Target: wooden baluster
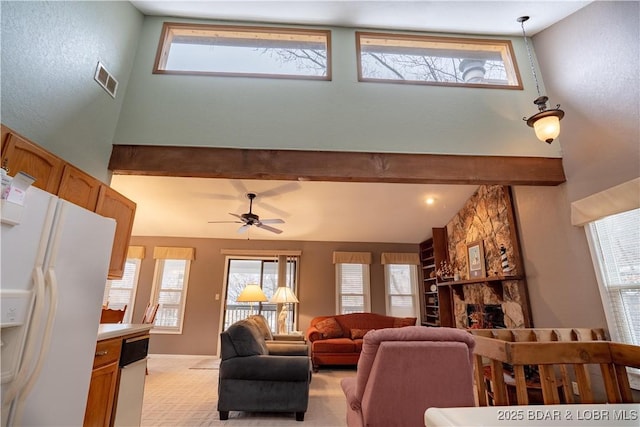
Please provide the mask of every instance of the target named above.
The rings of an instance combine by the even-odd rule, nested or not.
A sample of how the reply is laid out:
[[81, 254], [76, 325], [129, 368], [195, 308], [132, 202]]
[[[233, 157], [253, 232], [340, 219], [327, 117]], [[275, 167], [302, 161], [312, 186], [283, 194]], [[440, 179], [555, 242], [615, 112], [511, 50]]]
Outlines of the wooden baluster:
[[474, 355], [474, 373], [476, 385], [477, 396], [478, 406], [487, 406], [487, 393], [485, 381], [484, 376], [484, 372], [483, 357], [479, 355]]
[[613, 365], [614, 367], [616, 377], [618, 384], [618, 390], [620, 394], [621, 401], [625, 403], [634, 403], [633, 394], [631, 390], [628, 378], [628, 374], [625, 365]]
[[520, 405], [528, 405], [528, 394], [526, 380], [524, 370], [524, 365], [513, 365], [516, 386], [517, 404]]
[[558, 389], [554, 367], [553, 365], [538, 365], [539, 367], [541, 386], [542, 386], [543, 400], [545, 405], [554, 404], [559, 404], [560, 401], [558, 393]]
[[493, 389], [494, 397], [494, 402], [495, 406], [504, 406], [509, 404], [507, 399], [506, 388], [504, 380], [504, 374], [502, 362], [497, 360], [491, 359], [491, 373]]
[[587, 365], [583, 364], [574, 364], [573, 367], [580, 394], [580, 403], [585, 404], [590, 403], [594, 403], [594, 401], [590, 378]]
[[619, 390], [617, 385], [616, 374], [614, 370], [613, 363], [608, 364], [600, 364], [600, 366], [603, 378], [605, 390], [607, 397], [607, 403], [621, 403], [622, 401]]
[[[559, 365], [562, 382], [562, 387], [565, 400], [565, 403], [574, 403], [574, 397], [571, 385], [571, 381], [568, 369], [566, 364]], [[572, 331], [569, 329], [554, 329], [554, 333], [557, 341], [561, 342], [572, 341]]]

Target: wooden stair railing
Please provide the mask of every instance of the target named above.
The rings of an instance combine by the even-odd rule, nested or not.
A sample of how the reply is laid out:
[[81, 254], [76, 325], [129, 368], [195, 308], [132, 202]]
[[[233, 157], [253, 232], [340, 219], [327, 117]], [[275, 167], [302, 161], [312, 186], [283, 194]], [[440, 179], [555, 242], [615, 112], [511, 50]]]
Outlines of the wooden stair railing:
[[[602, 379], [597, 378], [602, 384], [607, 403], [630, 403], [634, 402], [626, 371], [627, 367], [640, 368], [640, 346], [617, 343], [608, 341], [602, 329], [568, 328], [564, 329], [487, 329], [469, 330], [476, 338], [475, 357], [475, 376], [479, 406], [488, 406], [488, 396], [491, 396], [494, 405], [528, 405], [530, 400], [525, 368], [533, 367], [538, 369], [539, 383], [544, 404], [577, 403], [595, 403], [592, 382], [597, 380], [590, 375], [589, 365], [599, 365]], [[575, 402], [571, 384], [572, 380], [577, 383], [579, 392], [579, 402]], [[510, 386], [515, 385], [515, 398], [508, 398], [506, 378]], [[491, 389], [488, 394], [485, 376], [489, 376]]]

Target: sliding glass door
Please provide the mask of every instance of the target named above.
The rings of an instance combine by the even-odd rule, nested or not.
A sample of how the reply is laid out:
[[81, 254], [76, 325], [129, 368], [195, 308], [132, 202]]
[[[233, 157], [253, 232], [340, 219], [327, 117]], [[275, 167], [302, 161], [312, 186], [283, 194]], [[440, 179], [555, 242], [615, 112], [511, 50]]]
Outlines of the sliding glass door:
[[[278, 286], [278, 259], [244, 258], [237, 258], [227, 257], [226, 295], [223, 325], [223, 330], [235, 322], [247, 318], [251, 313], [264, 315], [273, 332], [277, 331], [277, 305], [269, 302], [238, 302], [237, 297], [248, 284], [256, 284], [260, 286], [268, 300], [272, 297]], [[295, 282], [297, 263], [295, 258], [289, 258], [287, 262], [286, 284], [296, 294]], [[295, 313], [296, 308], [293, 304], [289, 309], [290, 323], [296, 318]]]

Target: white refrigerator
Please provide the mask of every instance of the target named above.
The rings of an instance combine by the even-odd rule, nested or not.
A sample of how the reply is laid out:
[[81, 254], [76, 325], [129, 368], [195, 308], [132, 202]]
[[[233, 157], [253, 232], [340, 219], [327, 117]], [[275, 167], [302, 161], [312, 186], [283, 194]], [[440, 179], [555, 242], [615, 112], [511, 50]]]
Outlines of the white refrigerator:
[[108, 271], [115, 229], [115, 220], [101, 216], [31, 186], [22, 207], [3, 201], [1, 232], [0, 300], [2, 395], [2, 427], [15, 426], [82, 426], [91, 376], [102, 302]]

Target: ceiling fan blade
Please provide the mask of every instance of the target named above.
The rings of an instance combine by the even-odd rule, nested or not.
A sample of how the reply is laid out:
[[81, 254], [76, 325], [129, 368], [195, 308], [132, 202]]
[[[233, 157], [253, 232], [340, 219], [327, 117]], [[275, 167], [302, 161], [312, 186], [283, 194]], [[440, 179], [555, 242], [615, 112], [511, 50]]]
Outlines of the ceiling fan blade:
[[259, 193], [259, 196], [263, 198], [281, 195], [286, 193], [296, 191], [300, 189], [301, 185], [296, 181], [291, 181], [265, 191]]
[[238, 199], [243, 200], [247, 197], [244, 195], [250, 191], [247, 188], [241, 180], [235, 180], [231, 179], [233, 180], [229, 180], [229, 184], [236, 190], [239, 195]]
[[263, 219], [259, 221], [263, 224], [282, 224], [285, 222], [281, 219]]
[[248, 230], [250, 226], [247, 224], [245, 224], [238, 228], [237, 233], [239, 234], [243, 233]]
[[208, 221], [208, 223], [242, 223], [242, 221]]
[[282, 230], [277, 229], [273, 227], [266, 225], [265, 225], [261, 222], [260, 222], [256, 224], [256, 226], [271, 232], [278, 234], [282, 233]]

